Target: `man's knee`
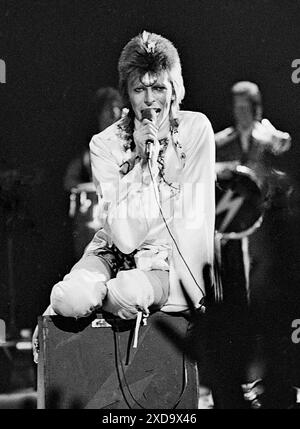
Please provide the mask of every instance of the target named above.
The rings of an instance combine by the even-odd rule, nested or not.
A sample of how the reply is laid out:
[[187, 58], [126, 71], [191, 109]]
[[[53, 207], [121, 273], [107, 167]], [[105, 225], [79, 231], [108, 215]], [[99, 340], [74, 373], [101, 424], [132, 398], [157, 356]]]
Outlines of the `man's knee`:
[[51, 305], [54, 311], [58, 314], [67, 317], [85, 317], [92, 313], [94, 310], [102, 305], [102, 301], [106, 295], [107, 291], [103, 276], [99, 273], [90, 272], [86, 270], [75, 270], [64, 277], [64, 280], [57, 283], [52, 289], [50, 299]]
[[104, 310], [108, 311], [125, 319], [131, 319], [136, 317], [138, 310], [148, 311], [148, 307], [151, 306], [154, 300], [154, 295], [152, 286], [144, 272], [138, 269], [132, 269], [134, 270], [120, 271], [115, 279], [110, 280], [107, 284], [108, 290], [107, 298], [103, 306]]
[[131, 303], [136, 304], [141, 300], [149, 302], [153, 299], [153, 289], [151, 284], [147, 278], [144, 272], [138, 269], [132, 269], [134, 270], [120, 271], [116, 278], [117, 282], [115, 284], [115, 288], [116, 286], [123, 299]]

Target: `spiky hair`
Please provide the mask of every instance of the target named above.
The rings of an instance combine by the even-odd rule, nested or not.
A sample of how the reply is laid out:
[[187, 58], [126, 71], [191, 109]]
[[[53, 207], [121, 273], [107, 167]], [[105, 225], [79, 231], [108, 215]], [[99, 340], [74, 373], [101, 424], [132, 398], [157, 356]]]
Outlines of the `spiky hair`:
[[174, 90], [177, 104], [179, 105], [183, 98], [185, 93], [182, 75], [180, 59], [177, 50], [169, 40], [157, 34], [145, 31], [128, 42], [122, 51], [119, 60], [118, 68], [119, 74], [119, 85], [120, 91], [124, 99], [125, 103], [129, 103], [127, 87], [130, 79], [143, 76], [148, 72], [157, 74], [163, 71], [168, 71]]

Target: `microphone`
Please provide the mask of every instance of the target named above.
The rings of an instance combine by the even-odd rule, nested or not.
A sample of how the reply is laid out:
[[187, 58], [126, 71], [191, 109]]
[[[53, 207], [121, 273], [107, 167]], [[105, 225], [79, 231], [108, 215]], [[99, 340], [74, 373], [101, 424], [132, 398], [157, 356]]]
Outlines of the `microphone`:
[[[156, 119], [155, 109], [147, 108], [142, 111], [142, 121], [145, 119], [147, 119], [154, 123]], [[146, 153], [146, 157], [148, 160], [152, 158], [152, 156], [154, 141], [153, 139], [148, 139], [146, 142], [146, 147], [145, 151]]]

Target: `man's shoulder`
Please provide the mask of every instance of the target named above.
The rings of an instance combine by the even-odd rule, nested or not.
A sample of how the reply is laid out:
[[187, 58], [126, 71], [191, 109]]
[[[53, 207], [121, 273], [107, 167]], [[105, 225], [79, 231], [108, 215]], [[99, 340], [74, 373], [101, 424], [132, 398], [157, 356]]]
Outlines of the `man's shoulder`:
[[112, 142], [112, 141], [119, 142], [120, 140], [120, 126], [121, 120], [118, 120], [118, 121], [107, 127], [107, 128], [96, 134], [92, 137], [90, 146], [91, 145], [102, 146], [111, 146]]
[[208, 118], [205, 114], [201, 112], [193, 111], [181, 110], [178, 115], [179, 123], [184, 123], [182, 124], [189, 123], [197, 123], [200, 125], [206, 125], [210, 124], [210, 122]]
[[103, 140], [114, 138], [118, 138], [119, 136], [120, 130], [120, 126], [121, 120], [119, 120], [117, 121], [106, 128], [97, 134], [94, 135], [93, 138]]
[[179, 125], [178, 129], [180, 138], [182, 138], [182, 142], [186, 137], [190, 142], [193, 137], [199, 138], [208, 132], [213, 135], [211, 123], [207, 116], [203, 112], [189, 111], [180, 111], [180, 114], [178, 115]]

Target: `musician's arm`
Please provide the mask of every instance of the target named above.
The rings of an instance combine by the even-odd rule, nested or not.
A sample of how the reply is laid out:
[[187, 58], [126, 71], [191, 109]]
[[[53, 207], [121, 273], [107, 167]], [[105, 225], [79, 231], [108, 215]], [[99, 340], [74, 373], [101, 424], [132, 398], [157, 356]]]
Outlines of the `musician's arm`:
[[226, 145], [232, 141], [232, 139], [236, 137], [236, 132], [234, 128], [233, 127], [229, 127], [225, 129], [214, 134], [215, 142], [217, 148], [222, 147]]
[[95, 185], [100, 195], [99, 203], [102, 208], [103, 224], [104, 228], [108, 233], [112, 241], [122, 252], [127, 254], [132, 252], [141, 245], [149, 231], [153, 222], [155, 222], [159, 214], [159, 209], [156, 203], [155, 192], [158, 192], [157, 183], [157, 177], [158, 171], [153, 172], [154, 184], [146, 166], [144, 168], [139, 161], [128, 174], [122, 177], [120, 175], [119, 166], [112, 156], [106, 144], [96, 135], [97, 139], [92, 140], [90, 146], [92, 167]]

